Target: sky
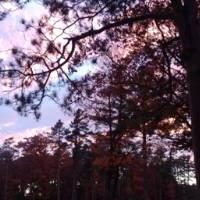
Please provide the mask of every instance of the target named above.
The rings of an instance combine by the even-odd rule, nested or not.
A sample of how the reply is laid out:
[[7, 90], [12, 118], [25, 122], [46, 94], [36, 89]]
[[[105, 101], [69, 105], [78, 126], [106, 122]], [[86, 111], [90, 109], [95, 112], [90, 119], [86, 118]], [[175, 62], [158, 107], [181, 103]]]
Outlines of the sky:
[[[33, 115], [29, 115], [26, 117], [21, 116], [15, 111], [10, 106], [0, 105], [0, 143], [5, 139], [10, 137], [14, 137], [17, 142], [25, 137], [28, 137], [41, 132], [49, 130], [60, 118], [66, 125], [71, 121], [72, 117], [64, 113], [59, 106], [49, 99], [45, 99], [42, 105], [41, 110], [42, 116], [37, 122]], [[27, 7], [23, 11], [19, 10], [16, 11], [7, 16], [6, 19], [0, 22], [1, 29], [0, 34], [0, 58], [6, 59], [10, 59], [8, 52], [8, 50], [16, 46], [26, 48], [28, 44], [27, 38], [31, 37], [31, 33], [24, 32], [24, 28], [20, 23], [20, 19], [24, 18], [27, 20], [35, 19], [39, 19], [46, 11], [41, 5], [33, 2], [34, 3], [29, 3]], [[89, 72], [93, 72], [96, 68], [87, 60], [79, 69], [78, 73], [74, 74], [71, 78], [76, 78], [85, 74]], [[0, 81], [0, 97], [5, 96], [4, 88], [1, 84], [1, 79]], [[1, 10], [1, 2], [0, 4], [0, 12]]]
[[9, 137], [13, 137], [17, 140], [19, 140], [25, 137], [28, 137], [35, 134], [39, 133], [43, 131], [48, 130], [60, 119], [65, 123], [69, 122], [69, 117], [62, 112], [62, 110], [54, 103], [49, 100], [45, 100], [45, 101], [42, 106], [41, 110], [42, 114], [41, 118], [37, 121], [38, 120], [35, 120], [34, 116], [30, 115], [26, 117], [21, 116], [10, 107], [4, 106], [0, 106], [0, 141], [1, 141]]
[[[15, 111], [10, 106], [0, 105], [0, 143], [5, 139], [9, 137], [14, 137], [17, 141], [25, 137], [28, 137], [46, 130], [49, 130], [60, 118], [64, 122], [69, 121], [69, 117], [54, 103], [50, 100], [46, 99], [43, 103], [41, 110], [42, 115], [38, 122], [35, 120], [34, 116], [30, 115], [27, 117], [22, 117]], [[14, 12], [10, 15], [4, 20], [0, 22], [1, 29], [0, 36], [0, 44], [1, 42], [0, 51], [0, 57], [6, 58], [8, 54], [7, 55], [7, 50], [14, 46], [27, 45], [24, 42], [26, 39], [23, 29], [20, 25], [19, 20], [23, 15], [26, 19], [37, 18], [41, 16], [39, 15], [45, 12], [44, 8], [39, 5], [40, 4], [30, 3], [23, 12], [19, 10]], [[0, 96], [4, 95], [4, 92], [2, 86], [0, 86]]]

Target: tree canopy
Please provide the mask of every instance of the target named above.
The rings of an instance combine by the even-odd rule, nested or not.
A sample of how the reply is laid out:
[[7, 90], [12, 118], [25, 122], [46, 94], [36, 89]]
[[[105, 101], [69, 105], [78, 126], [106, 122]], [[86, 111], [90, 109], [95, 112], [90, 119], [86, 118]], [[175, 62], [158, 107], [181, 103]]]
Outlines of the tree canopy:
[[[10, 51], [10, 61], [1, 61], [0, 74], [1, 78], [5, 80], [5, 86], [12, 89], [11, 98], [2, 100], [6, 105], [11, 105], [21, 114], [26, 115], [30, 112], [34, 112], [36, 118], [40, 118], [40, 108], [45, 97], [50, 98], [61, 105], [63, 109], [72, 110], [76, 107], [86, 110], [88, 117], [101, 126], [98, 131], [104, 129], [109, 139], [109, 156], [113, 156], [120, 151], [118, 142], [126, 136], [134, 137], [135, 132], [140, 132], [143, 136], [143, 154], [144, 174], [148, 175], [147, 147], [147, 136], [157, 134], [163, 137], [170, 136], [173, 131], [180, 132], [184, 139], [187, 134], [192, 134], [192, 146], [194, 152], [196, 175], [198, 185], [200, 185], [200, 103], [200, 97], [199, 93], [200, 87], [200, 47], [199, 10], [200, 2], [196, 0], [158, 0], [116, 0], [112, 1], [98, 0], [65, 0], [61, 1], [53, 0], [36, 1], [47, 10], [39, 20], [29, 20], [25, 18], [20, 19], [21, 24], [26, 32], [31, 32], [29, 39], [29, 48], [25, 49], [19, 46], [14, 46]], [[105, 191], [107, 199], [115, 199], [117, 194], [111, 192], [116, 190], [119, 166], [113, 165], [112, 158], [109, 163], [107, 187], [110, 191]], [[78, 109], [75, 121], [71, 125], [72, 130], [71, 139], [74, 143], [81, 134], [80, 129], [86, 130], [86, 123], [82, 121], [82, 112]], [[80, 73], [80, 67], [86, 65], [86, 60], [94, 70], [79, 78], [76, 73]], [[30, 1], [14, 1], [15, 5], [22, 8]], [[65, 97], [61, 100], [58, 91], [60, 87], [65, 88]], [[77, 192], [72, 188], [74, 200], [77, 196]], [[78, 180], [74, 177], [73, 184], [74, 189]], [[186, 147], [191, 146], [186, 138]], [[76, 166], [74, 171], [79, 170]], [[144, 180], [144, 185], [148, 183]]]

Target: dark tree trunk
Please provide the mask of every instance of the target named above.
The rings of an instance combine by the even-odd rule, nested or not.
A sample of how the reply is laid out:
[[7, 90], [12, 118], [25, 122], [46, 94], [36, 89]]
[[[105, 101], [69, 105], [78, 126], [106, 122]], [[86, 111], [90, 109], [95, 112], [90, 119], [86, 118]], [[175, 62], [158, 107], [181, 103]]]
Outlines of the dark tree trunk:
[[198, 21], [198, 6], [196, 0], [171, 0], [173, 8], [175, 12], [175, 19], [177, 27], [179, 31], [180, 37], [182, 44], [183, 50], [182, 54], [183, 58], [182, 57], [183, 64], [187, 72], [189, 90], [190, 106], [191, 115], [192, 123], [192, 134], [193, 148], [195, 161], [195, 165], [196, 177], [199, 190], [200, 188], [200, 29]]
[[71, 200], [77, 200], [77, 181], [78, 175], [77, 164], [74, 164], [73, 175], [72, 190], [72, 196]]
[[196, 177], [199, 188], [200, 186], [200, 68], [199, 71], [193, 72], [188, 72], [189, 93], [190, 97], [191, 115], [192, 119], [192, 129], [193, 147], [195, 161]]
[[106, 188], [106, 200], [116, 200], [117, 196], [118, 180], [118, 167], [110, 167], [109, 171], [108, 169]]
[[111, 184], [111, 200], [116, 200], [117, 199], [117, 195], [118, 183], [118, 179], [119, 175], [118, 170], [118, 166], [115, 166], [113, 169], [112, 186]]
[[7, 200], [7, 196], [8, 184], [8, 163], [6, 160], [5, 169], [5, 177], [4, 190], [4, 200]]
[[75, 146], [73, 150], [73, 175], [72, 190], [72, 196], [71, 200], [78, 200], [78, 188], [77, 190], [78, 179], [80, 175], [80, 161], [79, 163], [80, 156], [80, 152], [79, 152], [80, 150], [76, 139], [76, 142], [74, 144]]
[[61, 184], [60, 171], [60, 163], [58, 163], [57, 176], [57, 200], [60, 200], [61, 194]]
[[148, 194], [148, 189], [147, 174], [147, 134], [145, 129], [144, 127], [143, 134], [143, 142], [142, 147], [143, 151], [142, 149], [143, 153], [143, 176], [144, 186], [143, 184], [144, 190], [144, 199], [147, 200], [149, 199]]
[[91, 182], [92, 185], [91, 186], [92, 189], [91, 194], [91, 200], [96, 200], [96, 182], [95, 177], [92, 177]]
[[108, 169], [107, 173], [105, 187], [106, 185], [105, 190], [105, 194], [106, 192], [105, 196], [105, 200], [110, 200], [111, 196], [111, 188], [112, 176], [111, 172], [112, 173], [110, 169]]
[[61, 198], [61, 149], [60, 151], [61, 147], [61, 143], [60, 134], [59, 137], [58, 146], [59, 146], [58, 150], [57, 165], [58, 163], [57, 168], [57, 200], [60, 200]]

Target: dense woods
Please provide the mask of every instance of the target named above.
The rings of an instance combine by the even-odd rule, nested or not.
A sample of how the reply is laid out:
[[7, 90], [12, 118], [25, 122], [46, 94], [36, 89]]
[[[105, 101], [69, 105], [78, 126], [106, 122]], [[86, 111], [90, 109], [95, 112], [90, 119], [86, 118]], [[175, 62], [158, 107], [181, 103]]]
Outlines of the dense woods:
[[[169, 140], [165, 141], [158, 136], [149, 137], [146, 143], [146, 156], [144, 160], [142, 135], [135, 136], [135, 140], [127, 134], [111, 143], [112, 137], [108, 132], [88, 133], [82, 111], [78, 110], [75, 114], [74, 119], [66, 126], [59, 120], [51, 130], [23, 140], [17, 143], [11, 138], [6, 139], [0, 148], [0, 198], [3, 200], [51, 200], [67, 199], [78, 200], [122, 199], [144, 199], [155, 200], [198, 199], [196, 188], [194, 184], [194, 167], [190, 160], [190, 154], [178, 155], [179, 148]], [[111, 145], [116, 146], [111, 152]]]
[[5, 140], [0, 149], [0, 199], [6, 200], [19, 199], [36, 199], [107, 200], [184, 200], [197, 199], [200, 186], [200, 62], [200, 30], [199, 26], [200, 2], [195, 0], [70, 0], [7, 1], [1, 0], [2, 8], [0, 12], [0, 20], [3, 21], [17, 10], [23, 12], [30, 3], [33, 7], [39, 4], [43, 9], [37, 19], [21, 16], [17, 20], [26, 40], [6, 51], [0, 62], [1, 87], [8, 91], [8, 95], [2, 95], [1, 100], [2, 104], [13, 107], [20, 115], [27, 116], [32, 113], [38, 121], [42, 115], [41, 107], [45, 99], [49, 99], [57, 104], [66, 115], [66, 122], [57, 121], [51, 130], [23, 140], [17, 143], [11, 138]]

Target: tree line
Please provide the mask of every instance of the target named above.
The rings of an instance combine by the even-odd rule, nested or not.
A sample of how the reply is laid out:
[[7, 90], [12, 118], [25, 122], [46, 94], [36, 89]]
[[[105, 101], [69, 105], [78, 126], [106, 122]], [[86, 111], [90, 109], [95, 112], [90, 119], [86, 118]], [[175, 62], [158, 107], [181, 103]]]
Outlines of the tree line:
[[[157, 200], [196, 199], [198, 198], [195, 186], [191, 177], [194, 176], [194, 167], [187, 154], [176, 158], [175, 153], [178, 149], [176, 143], [172, 144], [170, 141], [162, 142], [162, 139], [158, 140], [161, 145], [156, 145], [155, 138], [150, 142], [146, 142], [145, 157], [143, 148], [141, 135], [134, 141], [127, 134], [119, 140], [111, 142], [112, 136], [106, 132], [91, 132], [88, 127], [88, 123], [82, 110], [78, 109], [74, 114], [74, 118], [67, 126], [60, 120], [48, 131], [22, 140], [16, 143], [13, 138], [9, 138], [4, 141], [0, 147], [0, 181], [1, 185], [0, 194], [0, 198], [4, 200], [62, 200], [66, 199], [77, 200], [81, 199], [85, 200], [116, 199], [148, 199]], [[115, 148], [111, 149], [114, 144]], [[170, 152], [166, 155], [166, 151]]]

